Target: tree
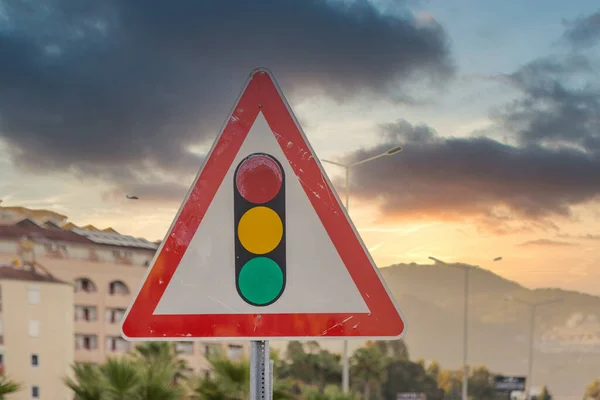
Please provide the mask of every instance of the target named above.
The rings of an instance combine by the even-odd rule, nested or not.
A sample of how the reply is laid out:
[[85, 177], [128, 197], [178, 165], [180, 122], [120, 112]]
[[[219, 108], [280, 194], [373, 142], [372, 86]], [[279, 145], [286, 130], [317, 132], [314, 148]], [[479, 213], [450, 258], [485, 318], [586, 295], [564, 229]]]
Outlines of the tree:
[[317, 388], [313, 386], [308, 386], [306, 385], [302, 387], [301, 398], [304, 400], [358, 400], [358, 396], [353, 393], [343, 393], [339, 387], [335, 385], [328, 385], [322, 392]]
[[338, 384], [341, 380], [341, 373], [340, 356], [329, 352], [320, 348], [318, 342], [312, 341], [307, 344], [311, 351], [306, 352], [303, 345], [297, 341], [292, 341], [288, 343], [286, 354], [287, 358], [278, 363], [278, 377], [298, 380], [309, 385], [316, 385], [321, 393], [328, 384]]
[[600, 379], [594, 379], [586, 388], [585, 394], [584, 396], [584, 400], [600, 400]]
[[0, 375], [0, 400], [4, 400], [6, 395], [17, 392], [21, 389], [21, 385], [13, 380], [7, 379], [4, 375]]
[[74, 374], [74, 379], [68, 377], [63, 379], [64, 383], [74, 392], [74, 400], [101, 400], [102, 394], [104, 390], [101, 380], [101, 374], [97, 366], [88, 364], [76, 364], [72, 366]]
[[[248, 360], [238, 361], [233, 361], [221, 356], [210, 358], [210, 360], [213, 370], [209, 376], [198, 376], [192, 386], [192, 394], [191, 399], [198, 400], [244, 400], [249, 398], [250, 390], [250, 368]], [[293, 393], [292, 395], [293, 386], [288, 380], [276, 379], [274, 383], [273, 394], [273, 399], [278, 400], [293, 399]]]
[[542, 390], [539, 395], [531, 397], [533, 398], [531, 399], [538, 400], [552, 400], [552, 397], [547, 387], [543, 385]]
[[138, 391], [141, 384], [141, 380], [138, 371], [138, 365], [130, 360], [123, 358], [119, 359], [108, 359], [105, 364], [99, 367], [101, 378], [104, 382], [104, 394], [103, 399], [112, 400], [126, 400], [134, 398], [138, 395]]
[[427, 372], [422, 365], [403, 358], [398, 358], [390, 361], [387, 367], [387, 380], [381, 384], [383, 397], [386, 399], [395, 399], [398, 393], [411, 392], [424, 393], [428, 400], [442, 400], [444, 396], [443, 390], [439, 389], [437, 383], [436, 378]]
[[461, 391], [462, 385], [462, 373], [460, 372], [448, 370], [443, 370], [439, 372], [437, 382], [438, 387], [444, 391], [444, 399], [456, 399], [460, 398]]
[[367, 347], [376, 347], [384, 354], [390, 357], [395, 358], [400, 358], [409, 359], [408, 349], [405, 343], [401, 338], [397, 340], [392, 340], [386, 341], [382, 340], [370, 341], [367, 342]]
[[480, 366], [472, 369], [472, 373], [468, 380], [468, 385], [469, 395], [475, 400], [485, 400], [494, 399], [498, 394], [494, 388], [494, 377], [485, 366]]
[[385, 381], [386, 377], [387, 357], [383, 354], [378, 346], [362, 347], [354, 352], [351, 360], [352, 364], [352, 374], [354, 382], [354, 386], [363, 394], [362, 399], [365, 400], [377, 399], [381, 398], [381, 382]]
[[171, 365], [173, 371], [173, 375], [171, 378], [174, 383], [186, 378], [188, 369], [187, 362], [179, 357], [180, 352], [176, 351], [175, 343], [171, 342], [162, 342], [150, 341], [136, 346], [133, 353], [140, 361], [145, 363]]
[[150, 342], [138, 347], [133, 353], [116, 359], [108, 359], [105, 363], [98, 366], [82, 364], [73, 364], [74, 378], [64, 378], [64, 383], [75, 393], [74, 400], [177, 400], [184, 394], [184, 390], [175, 378], [180, 371], [181, 364], [168, 343], [160, 344]]

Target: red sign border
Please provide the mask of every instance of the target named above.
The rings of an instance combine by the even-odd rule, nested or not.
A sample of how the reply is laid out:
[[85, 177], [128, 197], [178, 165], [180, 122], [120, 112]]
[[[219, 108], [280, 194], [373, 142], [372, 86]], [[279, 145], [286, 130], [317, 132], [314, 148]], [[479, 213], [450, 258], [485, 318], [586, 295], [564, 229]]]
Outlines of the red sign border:
[[[353, 226], [314, 153], [271, 73], [267, 69], [259, 68], [252, 72], [225, 125], [207, 157], [167, 235], [157, 252], [140, 289], [124, 316], [121, 328], [122, 335], [129, 340], [149, 340], [238, 339], [257, 340], [299, 338], [347, 339], [354, 338], [400, 338], [405, 333], [405, 321], [375, 265]], [[283, 152], [288, 159], [303, 188], [369, 309], [370, 313], [229, 314], [186, 315], [153, 315], [154, 311], [215, 195], [255, 120], [259, 112], [263, 114]], [[332, 291], [336, 287], [332, 281]]]

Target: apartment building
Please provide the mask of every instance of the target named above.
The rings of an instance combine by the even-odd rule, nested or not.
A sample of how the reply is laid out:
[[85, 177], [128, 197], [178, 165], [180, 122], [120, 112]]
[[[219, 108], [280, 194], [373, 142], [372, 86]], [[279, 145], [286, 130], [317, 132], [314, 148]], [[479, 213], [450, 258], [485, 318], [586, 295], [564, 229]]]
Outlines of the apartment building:
[[72, 309], [74, 300], [72, 286], [44, 272], [31, 267], [19, 267], [12, 265], [0, 265], [0, 361], [5, 374], [11, 379], [21, 384], [21, 390], [9, 397], [14, 400], [45, 399], [54, 399], [67, 400], [72, 398], [72, 394], [62, 382], [63, 377], [71, 376], [71, 365], [74, 359], [74, 346]]
[[[34, 264], [44, 268], [55, 277], [73, 285], [74, 299], [72, 306], [74, 348], [74, 360], [78, 362], [101, 363], [109, 356], [119, 355], [131, 349], [131, 344], [120, 336], [120, 322], [141, 282], [159, 244], [143, 239], [120, 234], [111, 228], [101, 230], [93, 226], [78, 227], [63, 220], [63, 225], [59, 226], [51, 221], [20, 219], [15, 213], [16, 207], [11, 207], [11, 217], [14, 224], [0, 224], [0, 262]], [[232, 359], [240, 359], [249, 353], [248, 342], [190, 342], [177, 342], [177, 348], [188, 362], [191, 369], [197, 372], [207, 372], [210, 368], [205, 356], [219, 350]], [[4, 207], [0, 207], [1, 216]]]

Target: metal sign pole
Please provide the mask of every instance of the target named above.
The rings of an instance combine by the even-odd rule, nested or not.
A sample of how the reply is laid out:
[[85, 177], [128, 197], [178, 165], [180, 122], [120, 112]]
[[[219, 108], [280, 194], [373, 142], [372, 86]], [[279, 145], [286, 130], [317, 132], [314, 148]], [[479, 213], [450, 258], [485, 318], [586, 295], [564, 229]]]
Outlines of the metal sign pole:
[[272, 371], [269, 352], [269, 345], [268, 341], [251, 341], [250, 374], [250, 400], [272, 400]]

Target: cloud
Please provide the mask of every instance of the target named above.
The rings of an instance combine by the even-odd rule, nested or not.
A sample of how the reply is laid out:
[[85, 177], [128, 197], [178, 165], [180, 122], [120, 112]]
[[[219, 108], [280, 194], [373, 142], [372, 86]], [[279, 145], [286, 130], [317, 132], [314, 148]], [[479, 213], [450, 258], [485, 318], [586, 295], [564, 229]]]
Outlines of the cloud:
[[445, 138], [426, 125], [413, 126], [403, 119], [381, 127], [383, 141], [374, 148], [358, 151], [345, 157], [347, 162], [352, 162], [383, 152], [392, 146], [402, 144], [405, 150], [398, 155], [382, 158], [353, 169], [352, 174], [352, 195], [378, 202], [385, 216], [406, 216], [445, 219], [461, 219], [466, 216], [485, 217], [498, 225], [515, 218], [543, 221], [546, 217], [558, 215], [566, 217], [570, 215], [570, 205], [590, 201], [600, 194], [600, 158], [588, 154], [581, 150], [566, 148], [547, 148], [533, 144], [521, 147], [504, 144], [492, 139], [480, 136], [464, 138]]
[[547, 239], [538, 239], [524, 242], [518, 245], [520, 247], [567, 247], [578, 246], [572, 243]]
[[591, 240], [595, 241], [596, 240], [600, 240], [600, 235], [598, 234], [592, 234], [588, 233], [586, 234], [577, 235], [567, 234], [559, 234], [558, 236], [562, 238], [571, 238], [583, 240]]
[[[556, 218], [570, 218], [572, 206], [596, 200], [600, 194], [600, 88], [594, 65], [586, 56], [569, 54], [549, 56], [533, 60], [510, 74], [503, 75], [500, 79], [517, 90], [517, 98], [489, 111], [493, 124], [489, 129], [473, 132], [471, 137], [444, 137], [426, 124], [414, 125], [403, 119], [380, 126], [380, 142], [372, 148], [361, 149], [345, 156], [345, 161], [352, 162], [385, 151], [391, 146], [402, 145], [405, 150], [398, 156], [382, 158], [353, 170], [352, 194], [366, 200], [378, 202], [385, 218], [416, 218], [458, 220], [471, 217], [480, 228], [497, 234], [541, 230], [557, 231]], [[485, 135], [497, 133], [514, 137], [513, 145], [502, 143]]]
[[566, 21], [565, 24], [567, 28], [564, 34], [563, 39], [576, 48], [588, 48], [593, 46], [600, 41], [600, 10], [585, 17], [578, 18], [573, 21]]
[[[191, 145], [205, 144], [213, 140], [250, 70], [258, 66], [266, 66], [273, 70], [286, 93], [299, 96], [318, 91], [339, 100], [367, 94], [393, 97], [395, 89], [416, 80], [435, 86], [452, 76], [453, 68], [445, 31], [434, 19], [416, 18], [409, 13], [385, 15], [364, 0], [348, 3], [336, 3], [317, 0], [264, 0], [260, 1], [224, 0], [218, 2], [141, 0], [89, 2], [74, 0], [54, 0], [44, 7], [31, 7], [21, 1], [2, 2], [6, 28], [0, 30], [0, 51], [3, 55], [0, 71], [0, 138], [7, 143], [13, 162], [23, 168], [38, 171], [71, 171], [85, 177], [95, 176], [128, 187], [150, 182], [169, 185], [180, 181], [182, 173], [195, 174], [202, 158], [189, 150]], [[154, 179], [139, 179], [150, 170]]]

